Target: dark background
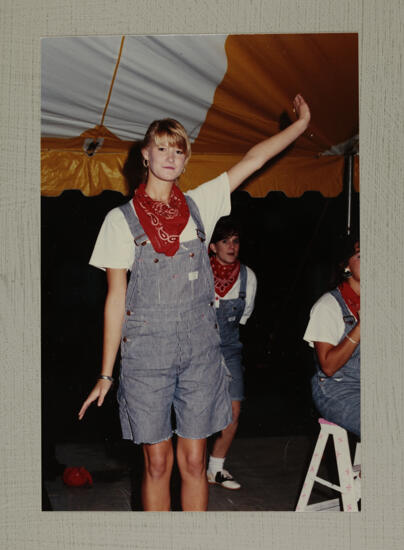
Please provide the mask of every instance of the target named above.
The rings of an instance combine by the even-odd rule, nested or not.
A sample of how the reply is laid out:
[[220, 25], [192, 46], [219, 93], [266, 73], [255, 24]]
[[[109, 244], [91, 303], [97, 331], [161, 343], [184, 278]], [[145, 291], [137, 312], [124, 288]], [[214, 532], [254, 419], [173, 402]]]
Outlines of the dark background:
[[[252, 198], [246, 191], [236, 191], [232, 196], [232, 213], [242, 226], [242, 235], [240, 259], [255, 271], [258, 282], [255, 311], [241, 333], [244, 346], [246, 396], [237, 437], [247, 437], [308, 434], [317, 429], [316, 413], [312, 404], [309, 381], [314, 368], [311, 349], [302, 339], [312, 305], [328, 286], [339, 238], [346, 233], [347, 213], [347, 193], [345, 189], [337, 198], [326, 198], [317, 192], [306, 192], [301, 198], [289, 198], [280, 192], [271, 192], [264, 198]], [[56, 198], [42, 197], [42, 404], [43, 464], [45, 469], [56, 443], [66, 441], [105, 441], [107, 445], [120, 441], [121, 435], [114, 387], [102, 408], [92, 405], [81, 422], [77, 421], [77, 413], [100, 372], [102, 344], [103, 309], [106, 290], [105, 273], [88, 265], [97, 234], [107, 212], [127, 200], [121, 193], [106, 191], [95, 197], [84, 197], [80, 191], [66, 191]], [[352, 226], [357, 227], [359, 219], [359, 194], [354, 192], [352, 198]], [[119, 366], [117, 362], [114, 373], [117, 378]]]

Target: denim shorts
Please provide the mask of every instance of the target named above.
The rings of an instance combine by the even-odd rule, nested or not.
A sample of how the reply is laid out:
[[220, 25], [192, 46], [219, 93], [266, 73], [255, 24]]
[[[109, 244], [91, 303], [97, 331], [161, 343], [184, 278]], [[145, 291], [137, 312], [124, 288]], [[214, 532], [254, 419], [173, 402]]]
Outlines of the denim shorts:
[[[184, 312], [173, 320], [166, 316], [159, 318], [135, 314], [126, 316], [122, 332], [120, 385], [118, 391], [118, 398], [123, 438], [138, 443], [157, 443], [168, 439], [175, 433], [183, 438], [202, 439], [225, 428], [232, 421], [231, 402], [228, 389], [230, 376], [220, 351], [220, 339], [214, 311], [209, 305], [192, 311]], [[172, 406], [175, 412], [176, 428], [172, 426]]]
[[327, 377], [315, 374], [312, 379], [312, 390], [313, 400], [318, 411], [326, 420], [335, 423], [360, 437], [360, 385], [359, 380], [353, 380], [347, 381], [343, 378]]

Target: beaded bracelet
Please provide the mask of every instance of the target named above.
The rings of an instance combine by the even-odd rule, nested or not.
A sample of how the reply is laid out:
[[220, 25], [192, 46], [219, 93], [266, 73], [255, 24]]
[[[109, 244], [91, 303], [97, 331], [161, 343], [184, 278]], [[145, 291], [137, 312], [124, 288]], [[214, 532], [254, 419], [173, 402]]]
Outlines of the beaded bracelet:
[[100, 374], [98, 378], [101, 379], [107, 380], [111, 382], [112, 384], [114, 381], [114, 379], [110, 376], [105, 375], [101, 374]]

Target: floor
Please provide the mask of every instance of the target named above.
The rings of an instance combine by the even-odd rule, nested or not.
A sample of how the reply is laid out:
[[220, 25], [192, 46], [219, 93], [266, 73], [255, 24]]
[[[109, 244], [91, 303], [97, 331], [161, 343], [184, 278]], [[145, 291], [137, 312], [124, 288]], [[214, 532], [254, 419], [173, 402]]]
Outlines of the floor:
[[[242, 485], [241, 490], [231, 491], [218, 486], [209, 486], [209, 511], [294, 511], [299, 493], [314, 446], [316, 436], [301, 436], [261, 437], [239, 437], [234, 440], [231, 451], [226, 462], [226, 467]], [[60, 443], [56, 445], [56, 457], [57, 461], [68, 466], [83, 466], [92, 474], [93, 484], [91, 488], [73, 488], [65, 486], [60, 475], [47, 475], [44, 480], [43, 495], [43, 509], [57, 511], [141, 511], [139, 492], [142, 467], [142, 458], [138, 447], [129, 443], [121, 442], [109, 446], [102, 442], [91, 443]], [[327, 447], [320, 473], [330, 477], [336, 476], [331, 446]], [[313, 493], [311, 502], [318, 502], [328, 499], [336, 498], [336, 493], [325, 487], [318, 486]], [[179, 483], [178, 471], [174, 470], [172, 478], [172, 511], [180, 510], [178, 487]]]

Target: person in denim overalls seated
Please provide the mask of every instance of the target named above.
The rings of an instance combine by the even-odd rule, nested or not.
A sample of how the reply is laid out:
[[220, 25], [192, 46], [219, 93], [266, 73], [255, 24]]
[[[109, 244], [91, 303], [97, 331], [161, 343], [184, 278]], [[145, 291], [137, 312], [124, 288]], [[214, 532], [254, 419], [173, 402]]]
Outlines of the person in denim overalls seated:
[[315, 350], [316, 373], [312, 378], [312, 392], [314, 403], [318, 411], [326, 420], [333, 422], [360, 437], [360, 252], [359, 241], [354, 237], [348, 237], [346, 241], [337, 276], [337, 287], [323, 295], [314, 305], [310, 314], [310, 319], [304, 337]]
[[[229, 378], [220, 350], [220, 339], [214, 304], [214, 284], [207, 249], [215, 224], [220, 217], [230, 213], [230, 193], [248, 177], [291, 143], [307, 129], [311, 113], [303, 98], [297, 94], [293, 104], [298, 119], [285, 129], [252, 147], [240, 161], [218, 177], [183, 194], [176, 184], [191, 155], [190, 141], [183, 126], [173, 119], [162, 119], [151, 124], [140, 148], [145, 175], [130, 201], [108, 212], [100, 231], [89, 263], [106, 271], [108, 287], [105, 306], [103, 357], [99, 379], [78, 413], [81, 420], [90, 404], [95, 401], [100, 407], [113, 381], [112, 375], [117, 351], [121, 347], [121, 364], [118, 393], [119, 410], [123, 437], [142, 445], [145, 462], [142, 485], [142, 504], [144, 510], [169, 511], [171, 507], [170, 484], [174, 455], [171, 439], [174, 432], [177, 436], [176, 458], [181, 478], [181, 504], [183, 510], [208, 510], [208, 485], [206, 471], [206, 437], [222, 430], [231, 423], [231, 402], [228, 390]], [[171, 422], [172, 408], [175, 413], [175, 428]]]
[[237, 430], [241, 406], [241, 402], [244, 398], [244, 387], [242, 357], [242, 346], [239, 333], [239, 324], [245, 325], [253, 310], [257, 284], [254, 271], [239, 262], [240, 236], [239, 229], [231, 217], [223, 217], [217, 222], [210, 244], [212, 269], [214, 276], [216, 310], [221, 340], [221, 350], [227, 367], [231, 375], [231, 380], [229, 388], [232, 405], [232, 422], [218, 436], [214, 442], [209, 460], [207, 474], [209, 483], [216, 484], [228, 489], [236, 490], [242, 487], [224, 467], [225, 459]]

